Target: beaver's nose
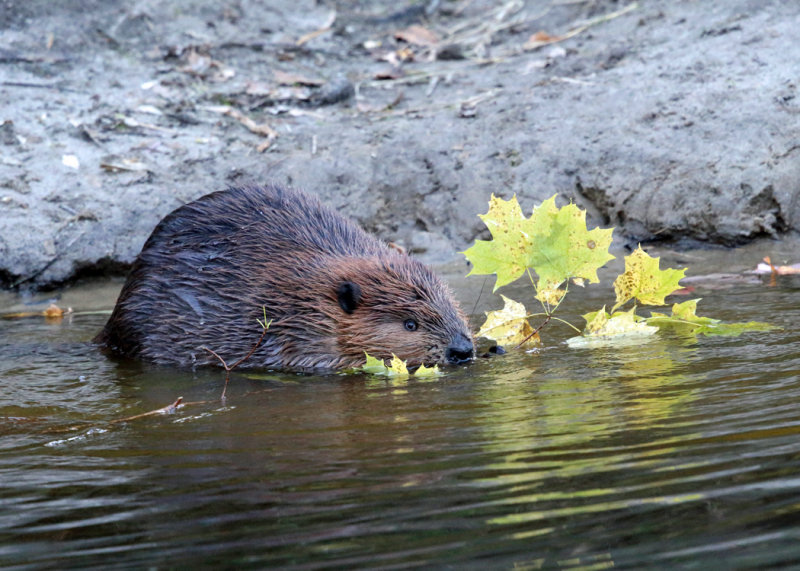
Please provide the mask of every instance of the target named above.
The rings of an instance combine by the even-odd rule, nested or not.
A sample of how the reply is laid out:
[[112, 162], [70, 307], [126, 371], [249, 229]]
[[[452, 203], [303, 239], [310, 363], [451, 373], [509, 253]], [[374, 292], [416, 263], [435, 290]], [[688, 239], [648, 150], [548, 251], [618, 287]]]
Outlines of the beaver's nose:
[[473, 344], [471, 339], [465, 335], [458, 333], [451, 341], [445, 353], [445, 359], [450, 364], [461, 364], [469, 362], [473, 359], [474, 349]]

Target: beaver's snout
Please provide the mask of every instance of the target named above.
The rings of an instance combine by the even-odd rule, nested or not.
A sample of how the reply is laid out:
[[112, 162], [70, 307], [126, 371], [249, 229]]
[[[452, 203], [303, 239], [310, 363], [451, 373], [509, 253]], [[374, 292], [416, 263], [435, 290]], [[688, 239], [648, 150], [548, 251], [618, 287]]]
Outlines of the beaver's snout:
[[469, 362], [473, 359], [474, 351], [472, 340], [463, 334], [458, 333], [451, 341], [445, 352], [445, 358], [448, 363], [456, 365]]

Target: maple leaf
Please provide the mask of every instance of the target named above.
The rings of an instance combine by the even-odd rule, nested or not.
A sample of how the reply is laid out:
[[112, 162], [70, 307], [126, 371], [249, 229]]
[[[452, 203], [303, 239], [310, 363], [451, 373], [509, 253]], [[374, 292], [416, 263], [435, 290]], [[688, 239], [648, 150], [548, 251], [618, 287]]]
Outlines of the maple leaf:
[[609, 229], [596, 228], [588, 231], [586, 224], [586, 213], [573, 204], [558, 208], [555, 204], [556, 194], [535, 208], [530, 220], [534, 228], [533, 245], [527, 263], [536, 273], [539, 278], [537, 285], [537, 291], [553, 289], [568, 279], [578, 279], [579, 283], [584, 280], [594, 284], [598, 282], [597, 270], [614, 257], [608, 252], [612, 239], [613, 228]]
[[365, 352], [366, 359], [366, 363], [357, 370], [367, 373], [374, 374], [385, 374], [387, 369], [387, 368], [383, 360], [378, 359], [372, 356]]
[[696, 315], [697, 303], [701, 300], [693, 299], [681, 303], [677, 303], [672, 306], [672, 312], [671, 316], [655, 312], [646, 320], [649, 325], [654, 325], [660, 328], [671, 328], [679, 331], [697, 335], [714, 335], [737, 336], [744, 332], [751, 331], [767, 331], [780, 328], [766, 323], [753, 321], [737, 323], [726, 323], [716, 319]]
[[405, 362], [395, 355], [393, 354], [391, 359], [390, 364], [387, 368], [387, 375], [394, 377], [402, 377], [404, 378], [410, 376]]
[[550, 287], [541, 287], [536, 290], [536, 294], [535, 296], [540, 302], [549, 306], [557, 306], [567, 292], [565, 289], [561, 289], [557, 286]]
[[628, 342], [652, 335], [658, 331], [658, 327], [649, 325], [645, 320], [635, 314], [635, 307], [628, 311], [608, 315], [604, 307], [599, 311], [588, 313], [583, 316], [587, 323], [586, 328], [581, 336], [574, 337], [567, 340], [568, 346], [573, 347], [603, 345]]
[[487, 214], [478, 216], [483, 220], [493, 237], [491, 241], [476, 240], [474, 245], [463, 253], [473, 266], [468, 275], [479, 274], [498, 274], [493, 291], [519, 278], [527, 267], [527, 258], [533, 245], [531, 237], [533, 230], [530, 220], [524, 217], [515, 195], [507, 202], [492, 194]]
[[397, 378], [407, 378], [409, 373], [405, 362], [393, 354], [389, 365], [387, 366], [383, 360], [373, 357], [365, 352], [366, 362], [364, 365], [357, 369], [357, 371], [373, 374], [384, 375]]
[[616, 278], [614, 285], [617, 302], [612, 309], [612, 314], [619, 307], [631, 299], [636, 298], [640, 303], [650, 305], [664, 305], [665, 297], [681, 287], [678, 282], [685, 276], [686, 268], [679, 270], [673, 269], [659, 270], [659, 264], [660, 258], [650, 256], [639, 246], [636, 251], [625, 257], [625, 271]]
[[[371, 374], [383, 375], [399, 379], [409, 378], [410, 374], [405, 361], [393, 354], [388, 367], [384, 361], [365, 353], [366, 359], [366, 364], [355, 370]], [[422, 365], [414, 371], [414, 377], [433, 377], [441, 374], [438, 366], [428, 367]]]
[[539, 277], [537, 287], [541, 300], [557, 301], [563, 295], [556, 292], [559, 285], [570, 278], [583, 282], [598, 283], [597, 270], [614, 257], [608, 251], [612, 238], [613, 229], [596, 228], [590, 231], [586, 228], [585, 213], [572, 203], [560, 209], [555, 205], [556, 194], [535, 208], [530, 218], [525, 218], [515, 196], [506, 202], [492, 195], [489, 212], [480, 216], [491, 232], [493, 239], [489, 241], [476, 240], [475, 244], [463, 253], [473, 265], [470, 274], [498, 274], [494, 290], [519, 278], [527, 268], [532, 268]]
[[[613, 229], [587, 229], [586, 213], [573, 204], [557, 208], [555, 195], [534, 208], [530, 218], [525, 218], [515, 196], [506, 201], [492, 195], [487, 214], [480, 216], [493, 235], [490, 241], [478, 241], [464, 253], [473, 266], [470, 274], [497, 274], [494, 290], [517, 279], [527, 271], [536, 273], [535, 296], [544, 306], [546, 314], [550, 317], [568, 291], [568, 280], [579, 286], [599, 282], [597, 270], [614, 257], [609, 252]], [[568, 340], [571, 346], [632, 342], [655, 333], [661, 327], [683, 328], [695, 334], [736, 335], [744, 331], [774, 329], [769, 324], [755, 322], [727, 324], [711, 318], [696, 315], [696, 300], [674, 305], [672, 315], [654, 313], [647, 319], [637, 316], [634, 308], [626, 312], [616, 312], [622, 305], [633, 299], [648, 305], [664, 305], [666, 297], [680, 288], [680, 281], [685, 275], [686, 269], [659, 269], [660, 259], [644, 252], [641, 247], [625, 258], [625, 270], [614, 282], [616, 301], [609, 314], [605, 309], [585, 315], [587, 326], [582, 336]], [[524, 306], [503, 296], [504, 309], [486, 313], [487, 318], [477, 335], [495, 340], [502, 345], [518, 345], [533, 333]], [[539, 343], [538, 335], [531, 342]]]
[[478, 337], [484, 337], [495, 341], [502, 346], [516, 346], [525, 341], [524, 348], [529, 348], [540, 344], [538, 334], [528, 340], [528, 338], [534, 331], [528, 320], [527, 312], [523, 304], [510, 299], [500, 294], [504, 301], [504, 309], [486, 312], [487, 319], [477, 334]]
[[432, 367], [427, 367], [424, 365], [422, 365], [414, 371], [414, 378], [422, 378], [435, 377], [441, 374], [437, 364]]

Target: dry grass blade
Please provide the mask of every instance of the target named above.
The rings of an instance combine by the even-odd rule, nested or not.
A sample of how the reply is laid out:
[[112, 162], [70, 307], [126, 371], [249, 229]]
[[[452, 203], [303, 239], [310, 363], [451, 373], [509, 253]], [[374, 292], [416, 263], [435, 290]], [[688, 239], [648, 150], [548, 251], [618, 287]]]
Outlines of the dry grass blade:
[[336, 11], [333, 11], [326, 22], [322, 27], [309, 33], [305, 34], [298, 39], [295, 45], [297, 46], [301, 46], [313, 39], [325, 33], [330, 30], [335, 22], [337, 15]]

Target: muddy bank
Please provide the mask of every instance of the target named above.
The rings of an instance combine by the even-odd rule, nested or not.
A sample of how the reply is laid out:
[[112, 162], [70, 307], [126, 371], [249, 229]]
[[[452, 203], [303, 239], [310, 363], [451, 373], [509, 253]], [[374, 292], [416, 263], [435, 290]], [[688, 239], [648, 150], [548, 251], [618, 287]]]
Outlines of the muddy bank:
[[797, 99], [800, 5], [742, 0], [697, 2], [407, 2], [212, 2], [201, 0], [177, 4], [160, 0], [137, 2], [69, 0], [54, 8], [49, 1], [0, 2], [0, 279], [1, 286], [44, 287], [86, 274], [125, 270], [160, 217], [182, 203], [225, 185], [270, 180], [311, 189], [385, 239], [396, 241], [431, 262], [451, 257], [484, 231], [479, 219], [490, 194], [518, 195], [526, 208], [556, 192], [588, 208], [596, 223], [618, 226], [631, 240], [698, 241], [731, 245], [763, 236], [795, 235], [800, 227], [800, 104]]

